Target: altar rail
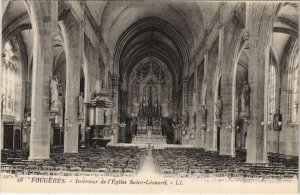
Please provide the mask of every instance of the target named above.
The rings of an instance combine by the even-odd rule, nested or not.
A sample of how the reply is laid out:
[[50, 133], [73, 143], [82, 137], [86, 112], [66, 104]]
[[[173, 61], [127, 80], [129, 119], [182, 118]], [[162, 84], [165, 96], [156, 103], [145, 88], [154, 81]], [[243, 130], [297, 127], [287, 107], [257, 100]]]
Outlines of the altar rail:
[[118, 146], [127, 147], [131, 147], [133, 146], [141, 148], [149, 148], [156, 149], [173, 148], [195, 148], [191, 145], [186, 145], [170, 144], [161, 144], [157, 143], [155, 144], [139, 143], [117, 143], [115, 144], [107, 144], [109, 145]]
[[133, 143], [143, 143], [141, 144], [145, 143], [149, 144], [150, 143], [160, 144], [164, 144], [168, 143], [165, 141], [167, 140], [165, 136], [157, 135], [137, 135], [133, 137], [132, 142]]

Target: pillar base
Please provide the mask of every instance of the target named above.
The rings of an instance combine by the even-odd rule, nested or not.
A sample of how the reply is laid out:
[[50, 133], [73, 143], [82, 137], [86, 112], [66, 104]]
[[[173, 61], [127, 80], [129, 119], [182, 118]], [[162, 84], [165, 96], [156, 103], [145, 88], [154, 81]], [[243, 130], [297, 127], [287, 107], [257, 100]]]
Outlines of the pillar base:
[[220, 151], [219, 155], [225, 156], [229, 156], [234, 157], [236, 156], [235, 153], [221, 153]]
[[253, 161], [249, 161], [247, 159], [245, 163], [252, 164], [268, 164], [268, 162], [264, 161], [255, 161], [257, 162]]
[[205, 151], [210, 152], [220, 152], [216, 149], [205, 149]]
[[77, 154], [79, 152], [64, 152], [64, 154]]
[[34, 160], [48, 160], [52, 158], [48, 157], [28, 157], [28, 160], [32, 161], [31, 160], [33, 161]]

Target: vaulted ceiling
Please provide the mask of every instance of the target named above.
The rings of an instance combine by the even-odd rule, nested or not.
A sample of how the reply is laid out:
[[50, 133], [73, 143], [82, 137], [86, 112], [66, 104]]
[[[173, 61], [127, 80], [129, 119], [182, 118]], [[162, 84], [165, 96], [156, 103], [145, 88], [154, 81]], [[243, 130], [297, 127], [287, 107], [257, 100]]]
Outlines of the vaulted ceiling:
[[[188, 65], [191, 57], [204, 37], [205, 30], [209, 25], [219, 9], [219, 3], [203, 2], [150, 1], [110, 1], [106, 2], [100, 1], [87, 1], [86, 4], [90, 12], [99, 28], [99, 32], [108, 48], [109, 54], [118, 60], [113, 62], [118, 64], [120, 75], [125, 74], [124, 70], [129, 71], [138, 63], [147, 57], [151, 56], [164, 62], [169, 67], [170, 71], [180, 77], [184, 73], [183, 67]], [[139, 26], [139, 30], [135, 30], [135, 26]], [[148, 24], [143, 25], [143, 22]], [[154, 22], [149, 22], [151, 20]]]
[[[91, 14], [96, 24], [100, 35], [108, 49], [111, 56], [115, 56], [121, 40], [126, 40], [120, 49], [119, 63], [121, 71], [133, 66], [146, 57], [152, 56], [157, 58], [169, 66], [170, 70], [182, 76], [184, 63], [188, 62], [203, 39], [205, 30], [209, 27], [214, 17], [219, 9], [219, 3], [215, 2], [203, 2], [191, 1], [185, 2], [173, 1], [98, 1], [88, 0], [86, 4], [88, 10]], [[3, 0], [2, 3], [2, 23], [3, 43], [19, 33], [23, 40], [28, 57], [32, 55], [32, 40], [33, 40], [29, 16], [25, 1], [13, 1]], [[277, 63], [281, 63], [287, 49], [294, 40], [298, 38], [299, 30], [298, 31], [299, 24], [298, 3], [283, 3], [277, 14], [276, 20], [274, 24], [272, 47]], [[56, 44], [63, 41], [58, 37], [54, 44], [54, 61], [60, 64], [64, 54], [62, 45]], [[133, 33], [132, 28], [143, 21], [150, 20], [159, 21], [160, 25], [153, 24]], [[178, 43], [179, 38], [182, 42]]]
[[[204, 30], [208, 27], [219, 8], [219, 4], [212, 2], [184, 2], [168, 1], [162, 2], [156, 1], [94, 1], [90, 0], [85, 2], [88, 10], [91, 14], [98, 28], [100, 35], [105, 43], [111, 56], [114, 56], [117, 49], [118, 42], [128, 29], [140, 21], [151, 18], [164, 22], [168, 28], [172, 29], [182, 41], [180, 46], [171, 34], [173, 34], [166, 29], [153, 25], [140, 31], [130, 35], [130, 39], [126, 40], [126, 44], [122, 49], [121, 57], [119, 62], [122, 70], [122, 66], [135, 64], [144, 58], [151, 55], [158, 58], [167, 64], [179, 74], [182, 74], [184, 63], [187, 63], [189, 56], [192, 56], [202, 40], [204, 36]], [[1, 5], [4, 11], [2, 17], [3, 40], [7, 41], [13, 36], [19, 33], [22, 36], [27, 52], [28, 57], [32, 55], [32, 35], [30, 19], [25, 0], [24, 2], [4, 0]], [[60, 55], [63, 54], [61, 45], [54, 43], [54, 63], [62, 64]], [[58, 37], [57, 42], [63, 42]], [[182, 54], [184, 49], [187, 54]], [[62, 3], [59, 3], [59, 7], [62, 7]]]
[[198, 45], [203, 37], [205, 28], [210, 24], [219, 7], [219, 4], [215, 2], [196, 2], [192, 1], [188, 2], [172, 1], [102, 1], [86, 1], [87, 6], [100, 29], [101, 35], [108, 46], [111, 54], [113, 54], [114, 48], [117, 41], [121, 34], [131, 25], [144, 18], [151, 17], [155, 17], [164, 20], [175, 28], [182, 36], [191, 51], [197, 45]]
[[[25, 50], [21, 51], [26, 53], [29, 65], [32, 61], [32, 49], [34, 36], [32, 30], [30, 18], [28, 10], [28, 4], [24, 1], [15, 1], [3, 0], [2, 3], [2, 8], [3, 12], [2, 15], [2, 36], [3, 34], [2, 43], [4, 44], [15, 36], [20, 36], [22, 39], [17, 39], [23, 43], [18, 43], [24, 45]], [[60, 35], [53, 38], [53, 71], [55, 72], [58, 68], [60, 66], [65, 64], [65, 55], [63, 45], [63, 41]]]
[[272, 45], [272, 49], [274, 53], [277, 63], [279, 66], [282, 62], [282, 58], [286, 56], [285, 52], [289, 51], [289, 47], [293, 46], [292, 42], [294, 42], [297, 38], [298, 40], [299, 32], [299, 17], [298, 4], [289, 3], [285, 3], [280, 9], [277, 14], [276, 20], [273, 27]]

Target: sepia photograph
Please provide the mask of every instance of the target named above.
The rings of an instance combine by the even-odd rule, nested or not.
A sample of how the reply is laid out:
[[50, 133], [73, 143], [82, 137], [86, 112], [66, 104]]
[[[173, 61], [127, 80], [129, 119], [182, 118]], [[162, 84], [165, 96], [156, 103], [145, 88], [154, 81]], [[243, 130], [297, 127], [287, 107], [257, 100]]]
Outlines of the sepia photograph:
[[174, 0], [2, 0], [1, 41], [2, 61], [0, 68], [0, 138], [1, 160], [0, 193], [40, 193], [121, 194], [125, 193], [166, 194], [298, 194], [299, 144], [299, 1], [222, 1]]

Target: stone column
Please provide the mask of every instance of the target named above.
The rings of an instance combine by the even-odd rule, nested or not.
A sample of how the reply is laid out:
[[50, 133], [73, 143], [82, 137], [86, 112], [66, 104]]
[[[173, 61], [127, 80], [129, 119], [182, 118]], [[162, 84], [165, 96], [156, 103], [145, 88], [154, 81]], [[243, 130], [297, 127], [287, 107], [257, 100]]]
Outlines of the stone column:
[[[201, 100], [200, 106], [205, 106], [206, 110], [207, 109], [206, 102], [206, 96], [207, 80], [208, 58], [207, 41], [205, 42], [204, 59], [204, 70], [203, 79], [201, 95], [202, 97], [200, 98]], [[206, 140], [207, 122], [207, 114], [206, 116], [206, 130], [202, 129], [202, 123], [201, 119], [199, 119], [200, 121], [199, 128], [201, 129], [200, 132], [201, 141], [200, 146], [201, 148], [205, 148], [206, 146]], [[206, 29], [205, 33], [206, 41], [208, 37], [208, 33]], [[202, 117], [201, 116], [201, 114], [200, 114], [198, 118]]]
[[78, 153], [78, 133], [79, 129], [78, 112], [78, 98], [80, 90], [80, 69], [83, 62], [83, 44], [80, 42], [83, 41], [83, 29], [81, 28], [82, 24], [75, 20], [75, 19], [71, 13], [65, 18], [64, 23], [65, 36], [64, 38], [65, 42], [66, 54], [66, 87], [65, 110], [65, 123], [64, 146], [64, 153]]
[[[118, 77], [119, 76], [115, 75], [112, 78], [112, 98], [113, 98], [112, 100], [114, 104], [116, 111], [117, 109], [118, 114], [119, 114], [118, 95], [118, 89], [119, 91], [118, 86], [119, 86]], [[114, 124], [115, 120], [115, 116], [113, 116], [113, 122], [112, 126], [113, 130], [113, 138], [112, 142], [113, 144], [117, 143], [118, 139], [118, 135], [119, 129], [118, 124]]]
[[[48, 159], [50, 156], [50, 132], [49, 109], [50, 85], [50, 79], [52, 74], [53, 52], [52, 54], [51, 24], [51, 20], [49, 20], [51, 14], [49, 10], [44, 8], [49, 8], [51, 3], [42, 1], [44, 2], [31, 2], [30, 7], [32, 11], [36, 11], [35, 20], [33, 26], [33, 32], [34, 36], [33, 45], [33, 59], [32, 82], [31, 110], [31, 122], [30, 145], [30, 152], [29, 159]], [[36, 9], [40, 9], [37, 12]]]
[[267, 102], [268, 80], [268, 76], [270, 47], [270, 43], [272, 32], [271, 22], [273, 12], [276, 10], [275, 3], [257, 3], [251, 2], [250, 7], [252, 14], [248, 14], [252, 22], [249, 31], [250, 36], [249, 39], [249, 76], [248, 74], [250, 88], [251, 92], [250, 97], [250, 124], [247, 130], [247, 156], [246, 163], [266, 163], [267, 161], [266, 145], [267, 123]]
[[[206, 66], [205, 71], [205, 79], [207, 83], [207, 104], [206, 102], [207, 110], [207, 123], [206, 140], [205, 149], [212, 151], [217, 151], [217, 127], [215, 123], [216, 119], [215, 118], [215, 104], [217, 100], [219, 87], [219, 75], [222, 69], [223, 57], [224, 32], [223, 19], [224, 21], [224, 3], [220, 1], [220, 8], [221, 6], [220, 12], [218, 28], [219, 33], [218, 42], [218, 51], [217, 56], [209, 50], [209, 65]], [[221, 134], [219, 139], [222, 139]], [[217, 57], [217, 60], [213, 59]]]
[[[222, 126], [220, 134], [221, 139], [220, 142], [220, 155], [226, 155], [235, 156], [235, 144], [234, 146], [235, 140], [235, 133], [234, 126], [232, 123], [232, 83], [229, 81], [233, 80], [229, 78], [227, 79], [223, 77], [222, 78], [222, 84], [221, 82], [222, 92], [223, 111], [222, 120]], [[223, 72], [221, 72], [225, 75], [231, 76], [233, 74], [227, 73]]]
[[[181, 116], [185, 115], [186, 114], [185, 112], [186, 110], [189, 118], [186, 119], [186, 121], [188, 124], [189, 125], [185, 124], [185, 126], [181, 128], [181, 132], [185, 131], [187, 134], [190, 122], [190, 120], [189, 122], [191, 116], [189, 108], [189, 88], [190, 90], [189, 84], [189, 80], [188, 78], [184, 78], [183, 81], [183, 88], [182, 95], [183, 93], [182, 104], [182, 111]], [[178, 137], [180, 141], [181, 140], [180, 144], [186, 144], [185, 142], [185, 138], [184, 140], [183, 137], [182, 132], [181, 134], [179, 129], [178, 133]], [[182, 120], [181, 123], [182, 125]]]
[[213, 76], [216, 69], [210, 61], [213, 61], [213, 58], [217, 56], [210, 53], [209, 60], [206, 60], [210, 62], [211, 63], [206, 63], [205, 67], [204, 80], [205, 85], [207, 86], [206, 91], [205, 103], [207, 110], [207, 125], [205, 135], [205, 150], [209, 150], [211, 151], [215, 150], [214, 143], [214, 125], [215, 127], [214, 120], [214, 114], [215, 116], [214, 109], [215, 105], [214, 98], [214, 76]]
[[219, 41], [218, 58], [218, 66], [221, 67], [222, 67], [224, 61], [223, 57], [224, 49], [223, 51], [224, 47], [224, 21], [222, 20], [225, 20], [224, 15], [225, 15], [224, 13], [225, 9], [224, 4], [223, 2], [220, 2], [220, 12], [218, 28], [219, 30]]
[[[0, 150], [2, 150], [4, 146], [3, 143], [4, 145], [4, 130], [2, 118], [2, 100], [3, 102], [2, 97], [2, 95], [1, 95], [0, 96], [0, 140], [1, 138], [0, 145]], [[2, 77], [3, 73], [2, 65], [3, 63], [3, 59], [5, 55], [4, 53], [1, 53], [1, 58], [2, 58], [1, 60], [2, 64], [0, 66], [0, 85], [1, 93], [2, 94], [3, 84], [3, 75]], [[2, 33], [0, 33], [1, 34], [0, 36], [2, 41]]]

